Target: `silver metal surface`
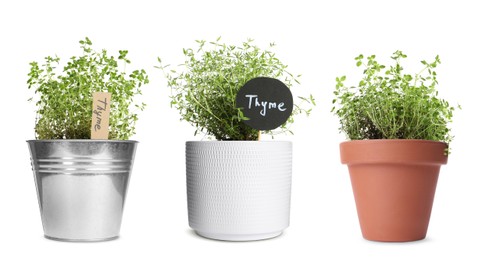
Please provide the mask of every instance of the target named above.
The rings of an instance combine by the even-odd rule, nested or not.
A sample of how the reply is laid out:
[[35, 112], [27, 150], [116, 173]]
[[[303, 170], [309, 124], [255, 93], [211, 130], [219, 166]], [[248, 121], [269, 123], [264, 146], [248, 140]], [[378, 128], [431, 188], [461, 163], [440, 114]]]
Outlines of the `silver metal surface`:
[[87, 140], [29, 140], [28, 143], [29, 147], [45, 237], [56, 240], [69, 241], [103, 241], [117, 238], [119, 234], [127, 189], [134, 158], [137, 142], [133, 141]]

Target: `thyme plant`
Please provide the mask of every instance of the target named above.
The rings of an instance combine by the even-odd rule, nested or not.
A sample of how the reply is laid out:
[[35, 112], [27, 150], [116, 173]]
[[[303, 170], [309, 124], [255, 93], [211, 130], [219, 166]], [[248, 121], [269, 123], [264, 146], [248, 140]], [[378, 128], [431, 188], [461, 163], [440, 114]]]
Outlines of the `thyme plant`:
[[[218, 140], [257, 140], [260, 132], [246, 125], [243, 121], [247, 119], [243, 114], [241, 109], [236, 108], [236, 95], [241, 87], [249, 80], [258, 77], [267, 77], [276, 78], [282, 81], [289, 87], [299, 83], [298, 79], [300, 75], [295, 76], [287, 71], [287, 66], [279, 60], [271, 50], [275, 44], [270, 44], [269, 49], [263, 50], [253, 44], [253, 40], [248, 40], [238, 46], [222, 43], [219, 38], [215, 41], [210, 42], [202, 41], [197, 41], [198, 49], [188, 48], [183, 50], [186, 61], [178, 67], [182, 72], [173, 69], [167, 70], [168, 65], [164, 66], [159, 58], [160, 68], [164, 72], [171, 90], [171, 105], [179, 110], [182, 119], [189, 122], [196, 127], [195, 135], [201, 132], [214, 137]], [[300, 106], [303, 102], [315, 105], [315, 99], [311, 95], [307, 98], [299, 97], [302, 103], [294, 105], [294, 109], [288, 121], [275, 131], [265, 131], [266, 133], [275, 134], [283, 132], [292, 133], [289, 126], [294, 120], [294, 116], [301, 113], [310, 114], [311, 108], [305, 109]]]
[[365, 59], [362, 54], [355, 58], [357, 67], [362, 68], [364, 76], [356, 86], [345, 86], [346, 76], [336, 77], [335, 97], [332, 110], [340, 119], [340, 131], [345, 133], [350, 140], [373, 139], [419, 139], [439, 141], [449, 143], [453, 140], [448, 125], [452, 119], [454, 108], [446, 101], [438, 97], [436, 68], [441, 61], [438, 55], [432, 62], [422, 61], [423, 69], [414, 75], [405, 73], [400, 61], [408, 56], [397, 50], [391, 57], [395, 63], [388, 67], [379, 63], [374, 54]]
[[144, 70], [135, 70], [128, 75], [124, 70], [120, 70], [119, 66], [129, 64], [130, 60], [127, 57], [128, 50], [120, 50], [117, 58], [108, 55], [106, 50], [96, 51], [92, 49], [92, 42], [87, 37], [79, 42], [83, 52], [81, 56], [72, 56], [62, 70], [58, 67], [60, 63], [60, 57], [46, 56], [43, 64], [34, 61], [30, 63], [29, 78], [27, 82], [29, 90], [33, 88], [38, 98], [30, 98], [35, 100], [37, 109], [35, 132], [37, 139], [89, 139], [91, 135], [92, 105], [92, 92], [110, 92], [112, 96], [110, 106], [110, 114], [109, 139], [127, 140], [135, 133], [135, 124], [138, 118], [136, 113], [132, 106], [139, 110], [143, 110], [146, 104], [134, 102], [134, 97], [141, 94], [141, 86], [149, 82], [147, 74]]

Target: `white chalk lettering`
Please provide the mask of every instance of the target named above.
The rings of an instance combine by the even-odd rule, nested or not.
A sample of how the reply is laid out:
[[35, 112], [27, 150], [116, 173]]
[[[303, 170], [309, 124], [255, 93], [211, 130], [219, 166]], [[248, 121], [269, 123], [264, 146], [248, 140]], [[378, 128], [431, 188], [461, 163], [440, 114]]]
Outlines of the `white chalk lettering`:
[[248, 105], [248, 109], [250, 109], [254, 107], [261, 107], [260, 114], [260, 115], [265, 116], [267, 115], [267, 110], [277, 109], [282, 112], [286, 111], [285, 104], [282, 102], [277, 105], [277, 102], [263, 101], [259, 101], [258, 95], [245, 95], [245, 97], [249, 99]]
[[260, 112], [260, 113], [262, 116], [266, 116], [266, 112], [267, 114], [266, 109], [267, 105], [267, 101], [262, 101], [261, 104], [263, 108]]
[[283, 104], [285, 103], [281, 102], [278, 107], [279, 110], [282, 111], [286, 111], [287, 109], [282, 107], [285, 105]]
[[256, 98], [256, 102], [255, 104], [257, 107], [257, 95], [246, 95], [244, 96], [249, 98], [249, 104], [248, 108], [251, 109], [252, 103], [253, 98]]

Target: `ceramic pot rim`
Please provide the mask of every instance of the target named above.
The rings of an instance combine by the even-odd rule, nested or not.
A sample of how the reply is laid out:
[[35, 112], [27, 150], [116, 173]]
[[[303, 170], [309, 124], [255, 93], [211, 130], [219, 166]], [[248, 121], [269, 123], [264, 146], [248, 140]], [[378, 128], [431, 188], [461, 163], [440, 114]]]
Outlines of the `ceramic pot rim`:
[[267, 143], [292, 143], [292, 141], [280, 140], [266, 140], [262, 141], [252, 140], [254, 141], [234, 140], [223, 141], [213, 140], [206, 140], [202, 141], [186, 141], [186, 143], [212, 143], [217, 144], [222, 143], [226, 144], [227, 143], [231, 144], [234, 143], [254, 144]]

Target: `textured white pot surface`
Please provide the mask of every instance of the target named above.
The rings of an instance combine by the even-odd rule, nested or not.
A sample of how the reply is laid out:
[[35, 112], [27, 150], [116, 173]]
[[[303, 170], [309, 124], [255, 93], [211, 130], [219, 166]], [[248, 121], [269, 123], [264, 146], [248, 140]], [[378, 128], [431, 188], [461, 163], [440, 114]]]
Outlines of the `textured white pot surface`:
[[189, 224], [199, 235], [209, 238], [221, 240], [238, 241], [260, 240], [274, 237], [280, 235], [289, 224], [292, 163], [292, 143], [285, 141], [192, 141], [186, 143], [186, 163]]

